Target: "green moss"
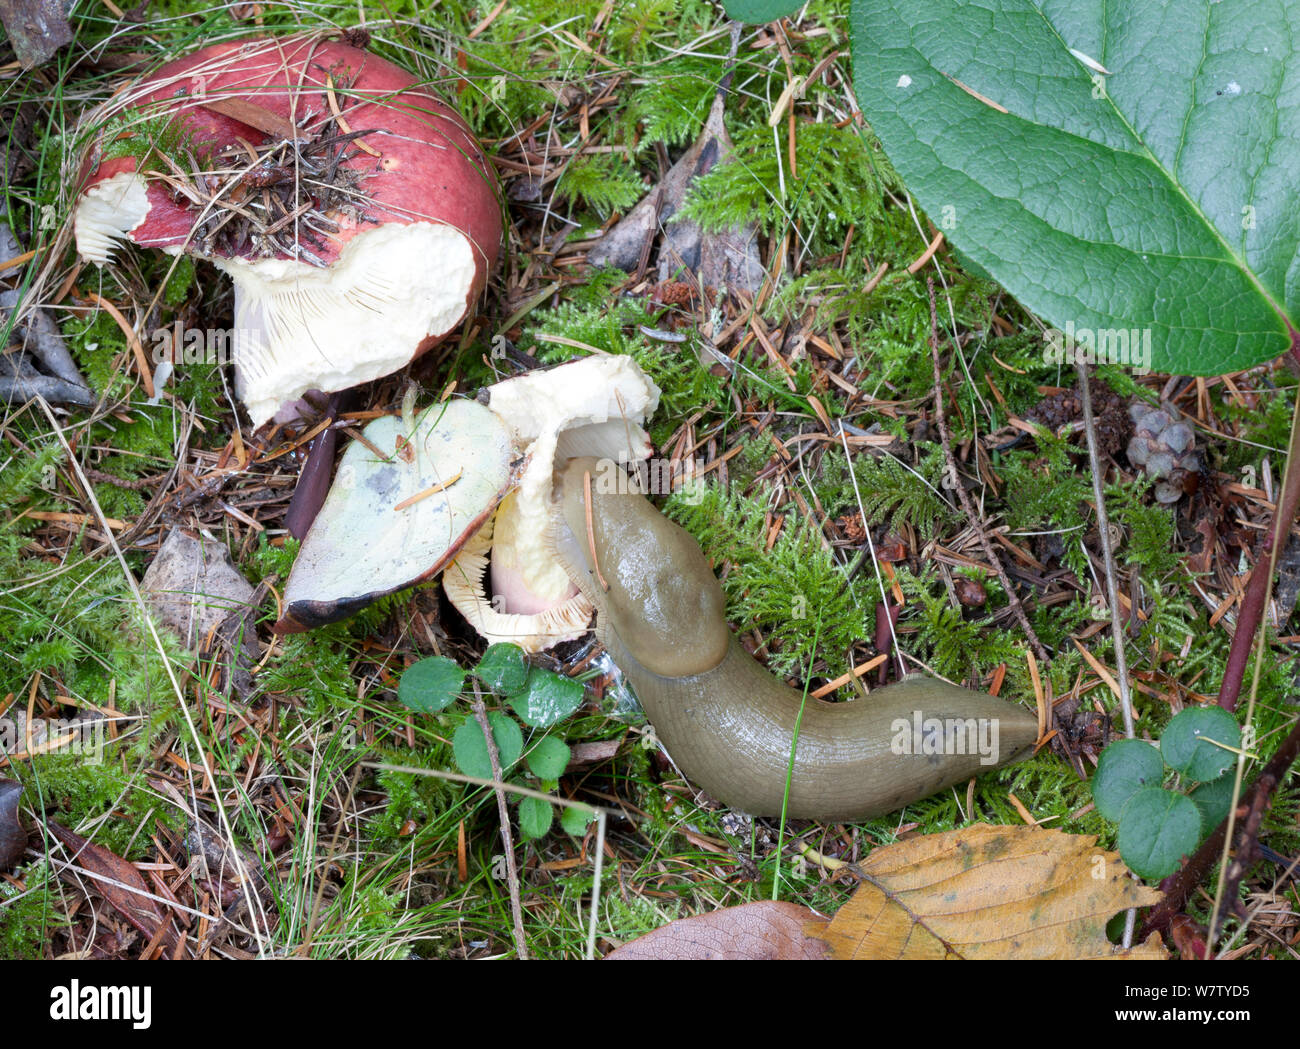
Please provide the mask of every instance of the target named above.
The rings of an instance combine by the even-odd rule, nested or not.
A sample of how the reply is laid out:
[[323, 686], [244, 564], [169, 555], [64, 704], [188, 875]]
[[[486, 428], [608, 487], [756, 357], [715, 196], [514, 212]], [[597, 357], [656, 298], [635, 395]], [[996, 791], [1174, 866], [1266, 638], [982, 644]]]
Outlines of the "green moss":
[[355, 702], [356, 687], [351, 674], [351, 652], [353, 644], [348, 623], [340, 623], [284, 638], [282, 651], [268, 663], [259, 681], [265, 693], [302, 697], [305, 703], [304, 714], [309, 717], [323, 717], [331, 715], [339, 703], [350, 704]]
[[1240, 426], [1241, 441], [1228, 442], [1216, 450], [1222, 458], [1221, 468], [1224, 472], [1238, 474], [1249, 466], [1259, 478], [1262, 458], [1271, 453], [1275, 456], [1288, 446], [1295, 403], [1294, 389], [1272, 390], [1265, 388], [1255, 392], [1255, 403], [1245, 406], [1238, 398], [1224, 395], [1219, 386], [1216, 399], [1215, 412]]
[[942, 449], [937, 445], [931, 445], [916, 466], [906, 465], [889, 455], [874, 456], [860, 455], [854, 457], [852, 479], [849, 474], [843, 453], [837, 450], [827, 455], [823, 462], [824, 482], [824, 504], [835, 512], [852, 512], [862, 508], [868, 524], [883, 524], [896, 530], [904, 521], [912, 524], [923, 539], [933, 538], [939, 523], [952, 524], [959, 520], [959, 514], [941, 494], [944, 465]]
[[48, 957], [46, 949], [54, 929], [67, 924], [57, 892], [58, 880], [45, 860], [40, 860], [21, 872], [26, 889], [21, 891], [6, 880], [0, 879], [0, 960], [34, 959]]
[[581, 200], [596, 210], [603, 219], [615, 211], [627, 210], [640, 199], [646, 190], [636, 169], [623, 157], [611, 153], [577, 157], [567, 165], [557, 187], [558, 195], [574, 200]]
[[[409, 833], [404, 829], [409, 819], [420, 825], [427, 824], [456, 805], [463, 789], [439, 778], [406, 773], [385, 771], [378, 774], [378, 783], [386, 795], [384, 807], [374, 817], [367, 827], [373, 846], [382, 851], [403, 847], [409, 843]], [[440, 747], [434, 750], [408, 751], [390, 755], [389, 760], [398, 760], [404, 765], [428, 768], [448, 767], [449, 761], [448, 748]]]
[[188, 256], [182, 256], [174, 260], [168, 268], [169, 273], [163, 290], [163, 302], [168, 306], [175, 308], [185, 303], [189, 296], [195, 280], [195, 267], [193, 259]]
[[136, 157], [138, 170], [158, 169], [169, 170], [165, 157], [182, 170], [187, 171], [191, 168], [186, 152], [203, 145], [193, 141], [190, 133], [171, 119], [170, 115], [156, 116], [138, 108], [126, 108], [108, 118], [96, 129], [104, 161], [127, 157]]
[[[904, 567], [899, 567], [897, 576], [907, 601], [900, 618], [900, 627], [916, 631], [907, 641], [906, 649], [944, 677], [959, 681], [967, 679], [973, 674], [984, 676], [1001, 663], [1020, 663], [1023, 659], [1024, 642], [1018, 630], [1000, 630], [994, 626], [989, 616], [969, 616], [953, 604], [947, 590], [934, 572], [916, 574]], [[1005, 602], [995, 579], [986, 579], [984, 585], [989, 598], [987, 608], [992, 610]]]
[[776, 136], [764, 125], [740, 128], [734, 135], [734, 149], [730, 158], [694, 181], [676, 220], [694, 220], [706, 229], [719, 230], [756, 222], [767, 235], [797, 223], [815, 256], [840, 249], [850, 225], [858, 226], [858, 235], [869, 244], [874, 236], [872, 228], [880, 215], [885, 188], [893, 186], [891, 174], [877, 148], [851, 128], [840, 129], [830, 124], [801, 122], [797, 125], [795, 173], [790, 173], [785, 136]]
[[102, 762], [88, 761], [86, 754], [58, 753], [39, 756], [29, 761], [25, 787], [25, 798], [31, 805], [70, 829], [92, 837], [86, 828], [94, 826], [93, 839], [96, 844], [127, 859], [138, 860], [147, 857], [155, 847], [149, 837], [157, 831], [160, 820], [175, 821], [144, 789], [140, 774], [127, 771], [123, 766], [122, 752], [108, 745]]
[[129, 352], [123, 333], [106, 312], [99, 312], [73, 317], [63, 323], [62, 328], [70, 350], [92, 388], [110, 400], [124, 397], [132, 381], [125, 371], [125, 354]]
[[[655, 76], [644, 79], [630, 88], [623, 109], [623, 138], [625, 142], [637, 141], [639, 151], [645, 151], [654, 143], [661, 142], [672, 147], [689, 145], [700, 133], [716, 94], [724, 66], [717, 60], [692, 55], [673, 58], [657, 68]], [[719, 40], [712, 46], [715, 54], [723, 50]]]
[[1036, 440], [1037, 456], [1020, 452], [1001, 457], [995, 453], [992, 457], [993, 467], [1004, 482], [1004, 491], [1015, 492], [1015, 498], [1005, 501], [1004, 514], [1012, 530], [1031, 533], [1058, 531], [1064, 546], [1062, 561], [1082, 580], [1091, 578], [1088, 564], [1078, 542], [1088, 523], [1082, 511], [1092, 494], [1091, 482], [1086, 474], [1075, 469], [1071, 457], [1078, 452], [1068, 441], [1042, 430]]
[[248, 578], [255, 584], [272, 576], [278, 576], [281, 580], [286, 579], [291, 570], [300, 547], [300, 541], [286, 536], [283, 543], [278, 546], [271, 543], [264, 532], [258, 535], [258, 542], [242, 566]]
[[727, 403], [725, 383], [704, 369], [692, 342], [681, 344], [654, 342], [640, 333], [639, 326], [655, 324], [655, 316], [647, 314], [645, 304], [635, 300], [616, 300], [588, 305], [568, 303], [554, 310], [539, 314], [525, 333], [522, 345], [527, 347], [536, 339], [538, 359], [549, 364], [571, 359], [575, 351], [568, 345], [545, 342], [546, 336], [555, 336], [582, 343], [607, 353], [631, 355], [662, 391], [659, 408], [650, 426], [652, 441], [663, 442], [685, 417], [702, 407]]

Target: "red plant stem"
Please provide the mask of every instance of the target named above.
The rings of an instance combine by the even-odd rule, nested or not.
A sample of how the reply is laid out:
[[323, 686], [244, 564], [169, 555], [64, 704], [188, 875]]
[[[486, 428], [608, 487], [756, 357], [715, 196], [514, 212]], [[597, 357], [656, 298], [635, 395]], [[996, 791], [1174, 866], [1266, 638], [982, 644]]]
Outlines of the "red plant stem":
[[[876, 613], [875, 645], [878, 653], [888, 654], [891, 650], [893, 630], [897, 623], [902, 606], [890, 601], [887, 608], [883, 602], [877, 602]], [[889, 662], [888, 660], [879, 667], [878, 678], [880, 684], [884, 685], [887, 680]], [[906, 674], [906, 668], [900, 652], [896, 657], [900, 678]]]
[[[1164, 897], [1147, 916], [1137, 936], [1137, 942], [1142, 942], [1152, 931], [1163, 931], [1177, 913], [1181, 912], [1191, 894], [1221, 856], [1228, 821], [1226, 817], [1181, 869], [1169, 879]], [[1238, 805], [1249, 813], [1261, 798], [1265, 804], [1300, 753], [1300, 723], [1286, 738], [1249, 789], [1242, 796]]]
[[[1282, 490], [1279, 495], [1272, 522], [1261, 545], [1243, 595], [1218, 697], [1218, 704], [1229, 712], [1235, 709], [1255, 636], [1261, 622], [1271, 580], [1271, 570], [1275, 545], [1285, 543], [1300, 506], [1300, 426], [1293, 425]], [[1292, 351], [1300, 362], [1300, 351], [1293, 340]]]

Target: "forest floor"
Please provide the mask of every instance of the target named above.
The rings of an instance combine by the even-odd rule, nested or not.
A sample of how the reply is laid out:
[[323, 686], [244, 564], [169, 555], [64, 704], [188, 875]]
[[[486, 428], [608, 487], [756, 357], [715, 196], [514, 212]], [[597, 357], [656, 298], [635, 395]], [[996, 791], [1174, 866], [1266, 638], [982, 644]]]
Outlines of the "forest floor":
[[[27, 847], [0, 879], [0, 957], [258, 956], [471, 958], [519, 954], [510, 890], [517, 891], [525, 952], [536, 958], [580, 958], [588, 952], [596, 851], [604, 850], [594, 944], [597, 955], [676, 918], [776, 896], [834, 913], [854, 889], [843, 866], [880, 845], [976, 823], [1043, 825], [1115, 845], [1115, 826], [1094, 810], [1088, 779], [1119, 726], [1109, 608], [1075, 373], [1044, 354], [1044, 325], [956, 256], [892, 170], [854, 99], [844, 19], [835, 4], [813, 0], [794, 22], [739, 28], [704, 0], [533, 0], [526, 4], [447, 0], [428, 25], [411, 0], [375, 5], [245, 3], [205, 7], [169, 0], [138, 16], [108, 3], [73, 17], [74, 41], [33, 72], [0, 55], [6, 222], [36, 260], [0, 261], [0, 286], [37, 288], [95, 395], [93, 407], [0, 406], [0, 718], [108, 718], [102, 761], [0, 736], [0, 777], [20, 782]], [[549, 730], [571, 748], [569, 767], [552, 781], [519, 771], [517, 782], [604, 810], [600, 826], [513, 827], [516, 873], [505, 869], [495, 792], [445, 778], [469, 701], [428, 716], [397, 701], [403, 669], [434, 654], [473, 668], [485, 645], [432, 584], [402, 592], [341, 623], [286, 637], [269, 630], [297, 548], [283, 521], [314, 426], [249, 428], [223, 363], [180, 364], [155, 396], [146, 332], [229, 328], [230, 284], [212, 266], [129, 249], [106, 269], [77, 263], [67, 232], [82, 116], [130, 79], [201, 44], [257, 34], [349, 30], [364, 16], [371, 48], [433, 83], [464, 113], [499, 175], [508, 222], [501, 263], [465, 330], [396, 375], [367, 385], [339, 429], [397, 410], [410, 382], [426, 401], [594, 352], [632, 355], [663, 391], [649, 430], [659, 456], [689, 464], [705, 495], [660, 501], [700, 542], [722, 577], [732, 628], [776, 674], [847, 699], [897, 678], [900, 663], [1043, 710], [1049, 733], [1034, 758], [859, 825], [746, 819], [693, 790], [594, 681], [578, 714]], [[1138, 735], [1154, 739], [1175, 712], [1215, 699], [1242, 589], [1281, 480], [1297, 381], [1281, 363], [1205, 380], [1097, 366], [1092, 382]], [[151, 636], [135, 585], [174, 528], [220, 542], [259, 595], [251, 678], [223, 673], [219, 650], [190, 651], [169, 633]], [[754, 242], [752, 281], [687, 266], [653, 225], [616, 268], [587, 258], [639, 201], [658, 195], [715, 245]], [[1264, 748], [1296, 719], [1293, 620], [1300, 570], [1294, 538], [1283, 556], [1258, 690], [1254, 739]], [[1296, 956], [1300, 896], [1281, 866], [1261, 862], [1241, 884], [1250, 923], [1235, 922], [1233, 956]], [[1129, 459], [1134, 407], [1168, 404], [1192, 425], [1193, 467], [1154, 479]], [[678, 194], [668, 172], [699, 137], [718, 99], [732, 152]], [[1300, 791], [1281, 789], [1264, 823], [1268, 842], [1283, 857], [1300, 852]], [[128, 918], [101, 881], [125, 863], [156, 898], [154, 918]], [[539, 656], [539, 665], [567, 674], [592, 659], [589, 637]], [[956, 496], [948, 455], [977, 515]], [[237, 846], [250, 880], [228, 873]], [[1189, 904], [1205, 920], [1209, 895]]]

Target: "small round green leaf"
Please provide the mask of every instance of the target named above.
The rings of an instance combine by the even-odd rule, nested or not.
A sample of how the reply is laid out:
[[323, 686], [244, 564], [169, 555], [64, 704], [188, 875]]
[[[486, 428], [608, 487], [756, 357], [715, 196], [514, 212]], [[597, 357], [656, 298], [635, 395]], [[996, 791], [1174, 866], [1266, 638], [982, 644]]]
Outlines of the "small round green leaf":
[[583, 808], [565, 806], [562, 811], [560, 818], [561, 827], [567, 833], [576, 837], [581, 837], [586, 833], [586, 829], [596, 817], [595, 811]]
[[1215, 743], [1234, 748], [1240, 747], [1241, 737], [1240, 728], [1234, 716], [1219, 706], [1186, 709], [1172, 719], [1161, 735], [1161, 751], [1166, 764], [1198, 782], [1209, 782], [1215, 780], [1236, 761], [1235, 753]]
[[1126, 803], [1134, 793], [1143, 788], [1160, 786], [1163, 773], [1163, 764], [1159, 751], [1149, 743], [1135, 739], [1123, 739], [1113, 743], [1103, 750], [1092, 783], [1093, 798], [1098, 811], [1110, 821], [1118, 821]]
[[534, 667], [530, 672], [525, 690], [508, 698], [508, 702], [522, 720], [530, 726], [542, 728], [548, 727], [571, 715], [583, 701], [584, 687], [581, 683], [561, 676], [552, 671]]
[[529, 770], [541, 780], [555, 781], [559, 779], [567, 766], [570, 756], [570, 749], [563, 741], [552, 736], [546, 736], [541, 739], [530, 749], [525, 758]]
[[520, 801], [519, 816], [521, 834], [526, 839], [536, 839], [544, 836], [551, 826], [553, 815], [551, 804], [535, 797], [525, 797]]
[[498, 695], [514, 695], [525, 688], [529, 673], [529, 669], [522, 650], [516, 645], [509, 643], [495, 643], [488, 648], [479, 662], [473, 669], [473, 673], [491, 690]]
[[[453, 736], [453, 752], [457, 766], [464, 774], [489, 779], [493, 778], [493, 771], [487, 748], [486, 737], [477, 720], [470, 718], [463, 723]], [[503, 775], [518, 761], [523, 749], [523, 734], [517, 723], [502, 713], [490, 712], [488, 718], [497, 747], [499, 760]]]
[[1228, 815], [1234, 787], [1235, 775], [1226, 774], [1208, 783], [1202, 783], [1190, 792], [1189, 796], [1200, 812], [1202, 819], [1203, 832], [1207, 833], [1218, 825]]
[[1194, 851], [1200, 839], [1201, 817], [1196, 805], [1187, 797], [1159, 787], [1147, 787], [1136, 792], [1125, 805], [1119, 824], [1118, 844], [1121, 857], [1131, 870], [1147, 880], [1162, 879], [1177, 870], [1182, 857]]
[[441, 711], [457, 698], [463, 686], [465, 673], [454, 661], [445, 657], [436, 656], [421, 660], [408, 668], [402, 674], [398, 689], [398, 700], [411, 709], [427, 713], [435, 713]]

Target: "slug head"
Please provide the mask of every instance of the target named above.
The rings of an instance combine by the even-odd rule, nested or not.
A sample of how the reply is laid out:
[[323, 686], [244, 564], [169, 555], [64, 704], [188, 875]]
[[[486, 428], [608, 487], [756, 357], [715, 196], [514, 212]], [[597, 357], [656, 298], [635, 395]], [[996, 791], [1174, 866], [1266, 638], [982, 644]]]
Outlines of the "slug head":
[[[608, 459], [581, 458], [571, 460], [559, 475], [560, 510], [574, 542], [566, 545], [588, 570], [588, 578], [575, 581], [591, 596], [606, 629], [612, 629], [640, 664], [655, 674], [671, 678], [700, 674], [717, 666], [726, 656], [730, 637], [722, 592], [707, 559], [692, 536], [662, 515], [645, 497], [632, 489], [633, 483], [619, 466]], [[596, 557], [592, 565], [585, 492], [591, 491], [591, 528]], [[597, 572], [609, 586], [601, 586]]]

